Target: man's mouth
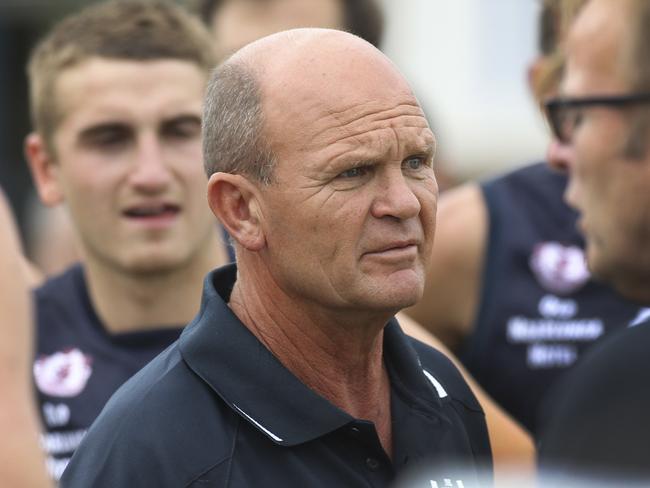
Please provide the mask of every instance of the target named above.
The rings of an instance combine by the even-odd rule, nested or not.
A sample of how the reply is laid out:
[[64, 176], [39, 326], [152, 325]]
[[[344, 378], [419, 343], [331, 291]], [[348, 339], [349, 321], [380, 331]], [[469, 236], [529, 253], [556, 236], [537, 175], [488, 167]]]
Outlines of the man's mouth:
[[130, 207], [123, 212], [124, 215], [129, 218], [141, 219], [167, 217], [172, 217], [176, 215], [180, 212], [180, 207], [172, 204], [158, 204], [156, 205], [146, 205]]
[[398, 241], [386, 244], [376, 248], [371, 251], [365, 253], [365, 256], [383, 259], [394, 260], [413, 259], [417, 256], [418, 250], [418, 243], [412, 239], [407, 241]]
[[371, 252], [374, 253], [381, 253], [385, 252], [394, 251], [405, 250], [413, 247], [417, 247], [417, 242], [414, 240], [409, 240], [407, 241], [400, 241], [389, 243]]
[[168, 203], [145, 204], [132, 206], [123, 211], [123, 215], [127, 221], [141, 229], [156, 230], [165, 230], [170, 228], [177, 222], [177, 218], [181, 211], [180, 206]]

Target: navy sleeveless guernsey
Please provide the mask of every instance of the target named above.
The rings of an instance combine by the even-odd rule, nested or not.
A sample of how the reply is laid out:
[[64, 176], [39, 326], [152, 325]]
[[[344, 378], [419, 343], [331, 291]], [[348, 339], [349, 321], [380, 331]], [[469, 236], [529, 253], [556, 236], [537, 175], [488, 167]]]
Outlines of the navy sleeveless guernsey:
[[535, 435], [537, 421], [543, 414], [538, 411], [544, 395], [552, 384], [579, 360], [585, 350], [612, 331], [623, 328], [645, 313], [640, 307], [623, 300], [609, 288], [590, 279], [583, 252], [584, 242], [576, 227], [577, 214], [563, 202], [563, 195], [567, 180], [564, 175], [554, 172], [544, 162], [522, 168], [485, 183], [481, 186], [489, 217], [489, 230], [478, 313], [473, 332], [460, 354], [462, 361], [471, 373], [494, 399]]
[[43, 425], [42, 443], [46, 452], [48, 469], [52, 477], [57, 480], [88, 429], [113, 393], [127, 380], [180, 336], [183, 327], [158, 329], [127, 333], [111, 334], [106, 330], [96, 314], [88, 294], [83, 268], [77, 264], [62, 274], [46, 281], [35, 293], [37, 328], [34, 365], [33, 369], [37, 398], [37, 405]]

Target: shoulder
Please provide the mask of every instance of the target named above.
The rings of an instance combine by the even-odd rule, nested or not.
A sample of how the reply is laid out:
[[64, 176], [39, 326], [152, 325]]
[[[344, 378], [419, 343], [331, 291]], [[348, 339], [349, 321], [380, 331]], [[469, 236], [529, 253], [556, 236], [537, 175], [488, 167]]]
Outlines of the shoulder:
[[467, 216], [475, 218], [480, 218], [483, 213], [484, 202], [482, 196], [480, 186], [474, 183], [468, 183], [443, 192], [440, 196], [438, 204], [438, 211], [444, 214], [461, 212], [463, 216]]
[[85, 287], [85, 282], [83, 274], [83, 269], [81, 265], [76, 264], [59, 274], [48, 279], [33, 291], [38, 304], [46, 302], [59, 301], [65, 301], [69, 300], [71, 294], [78, 295], [80, 287]]
[[48, 349], [56, 344], [63, 346], [71, 339], [74, 343], [81, 339], [90, 325], [95, 324], [98, 320], [88, 297], [83, 270], [80, 265], [75, 265], [59, 275], [52, 277], [33, 291], [35, 306], [35, 316], [37, 328], [37, 337], [39, 353], [42, 347]]
[[229, 458], [231, 433], [234, 428], [233, 414], [186, 365], [180, 355], [175, 343], [123, 385], [113, 396], [92, 426], [76, 452], [62, 479], [62, 487], [146, 486], [173, 487], [189, 486], [203, 475], [219, 476], [219, 467], [224, 465]]
[[484, 198], [477, 184], [467, 184], [443, 193], [439, 199], [434, 249], [432, 259], [435, 269], [455, 271], [456, 275], [464, 271], [472, 276], [483, 252], [487, 230], [487, 216]]
[[445, 273], [445, 278], [451, 280], [475, 279], [475, 271], [479, 266], [485, 243], [487, 227], [487, 217], [485, 203], [479, 187], [475, 184], [467, 184], [443, 193], [439, 199], [436, 226], [435, 241], [431, 269], [434, 274]]

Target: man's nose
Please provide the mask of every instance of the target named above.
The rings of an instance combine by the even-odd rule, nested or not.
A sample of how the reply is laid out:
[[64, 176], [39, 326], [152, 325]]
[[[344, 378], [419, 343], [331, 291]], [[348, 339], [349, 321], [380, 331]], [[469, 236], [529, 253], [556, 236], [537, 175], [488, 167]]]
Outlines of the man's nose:
[[578, 208], [579, 198], [579, 187], [575, 172], [575, 151], [574, 146], [570, 143], [564, 143], [554, 137], [549, 144], [547, 151], [547, 157], [548, 163], [552, 168], [562, 172], [568, 176], [568, 182], [563, 197], [564, 201], [570, 206], [574, 208]]
[[418, 215], [421, 209], [421, 204], [413, 189], [409, 183], [408, 179], [402, 172], [391, 172], [392, 174], [386, 175], [378, 187], [372, 210], [373, 215], [377, 218], [388, 216], [400, 219], [406, 219], [414, 217]]
[[134, 158], [132, 170], [130, 176], [131, 183], [137, 188], [143, 191], [155, 192], [165, 188], [169, 183], [171, 179], [171, 175], [168, 163], [165, 159], [165, 153], [160, 142], [156, 136], [143, 136], [138, 144]]
[[573, 159], [573, 149], [571, 144], [564, 143], [554, 137], [550, 142], [547, 148], [547, 160], [549, 165], [554, 169], [563, 172], [569, 172]]

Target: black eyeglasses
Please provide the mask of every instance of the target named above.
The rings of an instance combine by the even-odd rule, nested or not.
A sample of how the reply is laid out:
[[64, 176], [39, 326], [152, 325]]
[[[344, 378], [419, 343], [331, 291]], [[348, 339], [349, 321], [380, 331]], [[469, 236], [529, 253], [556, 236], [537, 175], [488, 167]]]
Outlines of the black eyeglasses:
[[639, 94], [630, 94], [568, 98], [570, 97], [558, 97], [549, 99], [544, 102], [545, 109], [548, 120], [554, 135], [560, 142], [566, 144], [571, 141], [573, 134], [582, 117], [582, 109], [594, 106], [600, 106], [616, 108], [621, 108], [640, 103], [650, 103], [650, 93], [641, 93]]

